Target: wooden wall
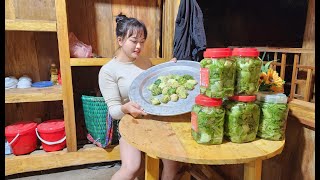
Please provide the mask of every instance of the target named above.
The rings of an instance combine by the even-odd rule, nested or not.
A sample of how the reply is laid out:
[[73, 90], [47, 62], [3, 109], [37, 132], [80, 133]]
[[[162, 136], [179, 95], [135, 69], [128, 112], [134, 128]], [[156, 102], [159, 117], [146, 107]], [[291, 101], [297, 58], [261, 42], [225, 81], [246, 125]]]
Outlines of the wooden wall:
[[[104, 57], [113, 57], [114, 54], [118, 47], [116, 40], [115, 30], [116, 26], [115, 17], [121, 12], [129, 17], [134, 17], [144, 22], [148, 32], [147, 40], [145, 44], [145, 48], [142, 52], [142, 56], [155, 58], [161, 56], [160, 47], [162, 4], [161, 0], [148, 1], [134, 0], [68, 0], [67, 3], [68, 27], [69, 32], [73, 32], [77, 37], [80, 40], [86, 44], [91, 45], [94, 53]], [[72, 74], [76, 122], [77, 130], [77, 140], [86, 140], [86, 132], [81, 99], [81, 95], [94, 95], [94, 92], [99, 89], [98, 84], [98, 74], [101, 67], [72, 67]]]
[[[145, 23], [148, 31], [148, 37], [145, 45], [145, 49], [142, 53], [143, 56], [156, 58], [161, 56], [161, 36], [162, 0], [153, 1], [105, 0], [67, 0], [67, 6], [68, 24], [69, 32], [74, 32], [78, 39], [93, 47], [93, 52], [104, 57], [112, 57], [115, 51], [118, 47], [116, 43], [115, 30], [116, 25], [115, 21], [115, 17], [121, 12], [129, 17], [135, 17]], [[49, 65], [54, 61], [59, 67], [59, 59], [56, 33], [35, 32], [6, 31], [5, 35], [6, 39], [5, 52], [6, 52], [5, 63], [5, 76], [15, 76], [18, 78], [25, 74], [31, 77], [34, 81], [49, 80]], [[86, 94], [92, 94], [98, 87], [98, 83], [97, 78], [100, 67], [73, 67], [72, 72], [77, 133], [77, 140], [85, 140], [86, 131], [82, 108], [81, 95]], [[63, 112], [62, 101], [57, 102], [24, 103], [16, 104], [6, 104], [6, 126], [20, 120], [46, 120], [52, 118], [63, 118]], [[56, 20], [54, 0], [5, 0], [5, 15], [6, 19], [50, 20]]]
[[[57, 38], [55, 33], [39, 32], [8, 31], [7, 31], [5, 33], [5, 76], [15, 76], [17, 79], [24, 75], [27, 75], [31, 78], [33, 82], [48, 80], [50, 79], [49, 70], [51, 63], [56, 63], [59, 68], [59, 62]], [[63, 118], [63, 111], [62, 100], [57, 102], [22, 103], [16, 104], [5, 104], [5, 124], [8, 125], [17, 121], [28, 120], [34, 120], [40, 123], [41, 121], [56, 118]]]
[[148, 34], [147, 40], [145, 44], [145, 49], [141, 54], [148, 57], [159, 57], [160, 53], [161, 19], [161, 0], [148, 1], [134, 0], [67, 0], [68, 25], [69, 31], [74, 33], [81, 41], [92, 46], [94, 52], [104, 57], [112, 57], [118, 46], [116, 42], [115, 30], [116, 26], [115, 17], [121, 12], [129, 17], [134, 17], [144, 22], [147, 28]]
[[19, 19], [38, 20], [56, 20], [55, 9], [55, 0], [5, 0], [5, 19]]

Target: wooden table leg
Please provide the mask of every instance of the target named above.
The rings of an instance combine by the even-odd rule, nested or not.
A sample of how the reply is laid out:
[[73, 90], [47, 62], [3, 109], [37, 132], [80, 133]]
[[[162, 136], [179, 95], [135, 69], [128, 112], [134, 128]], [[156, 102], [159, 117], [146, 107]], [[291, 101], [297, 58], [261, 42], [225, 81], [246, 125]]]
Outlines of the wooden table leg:
[[147, 154], [146, 153], [145, 160], [145, 180], [159, 180], [159, 160], [158, 158], [154, 158], [150, 156]]
[[244, 164], [244, 180], [261, 180], [262, 163], [262, 160], [258, 159], [257, 160], [247, 163]]
[[191, 176], [189, 172], [184, 172], [184, 173], [180, 180], [190, 180], [191, 178]]

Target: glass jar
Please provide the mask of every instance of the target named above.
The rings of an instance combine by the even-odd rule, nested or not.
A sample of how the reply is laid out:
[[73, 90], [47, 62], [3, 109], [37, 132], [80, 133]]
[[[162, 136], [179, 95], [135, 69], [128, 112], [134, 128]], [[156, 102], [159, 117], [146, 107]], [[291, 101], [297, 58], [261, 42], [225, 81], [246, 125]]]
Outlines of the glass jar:
[[234, 48], [232, 52], [232, 56], [233, 56], [236, 62], [236, 68], [235, 89], [235, 94], [240, 95], [253, 95], [258, 91], [259, 85], [259, 80], [261, 71], [262, 61], [259, 57], [259, 51], [255, 48]]
[[226, 112], [224, 129], [224, 133], [232, 142], [241, 143], [250, 142], [256, 139], [256, 137], [259, 125], [260, 113], [260, 109], [256, 101], [256, 96], [233, 96], [224, 102], [224, 105]]
[[257, 99], [261, 110], [260, 115], [260, 121], [257, 136], [258, 136], [264, 139], [271, 140], [283, 140], [285, 137], [285, 132], [288, 113], [288, 109], [287, 102], [288, 99], [286, 95], [281, 93], [276, 93], [276, 94], [269, 92], [261, 92], [257, 93]]
[[235, 63], [231, 57], [232, 52], [230, 48], [208, 48], [204, 53], [204, 58], [200, 62], [200, 94], [202, 94], [212, 98], [222, 98], [226, 97], [233, 96], [234, 92], [234, 86], [236, 66]]
[[202, 144], [221, 144], [223, 140], [224, 121], [225, 111], [222, 105], [222, 99], [218, 99], [210, 98], [200, 94], [195, 99], [195, 104], [192, 108], [191, 117], [191, 132], [193, 138], [197, 143]]

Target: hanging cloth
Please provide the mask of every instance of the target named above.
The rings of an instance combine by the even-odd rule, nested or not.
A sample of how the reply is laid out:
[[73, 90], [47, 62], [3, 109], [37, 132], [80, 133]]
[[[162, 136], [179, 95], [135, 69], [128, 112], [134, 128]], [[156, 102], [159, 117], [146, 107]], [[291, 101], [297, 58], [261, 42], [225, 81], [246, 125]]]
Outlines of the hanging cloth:
[[203, 52], [206, 48], [206, 39], [204, 27], [203, 22], [203, 15], [201, 9], [196, 1], [197, 0], [181, 0], [180, 3], [175, 25], [174, 44], [174, 48], [173, 53], [175, 58], [183, 60], [201, 61], [203, 58]]

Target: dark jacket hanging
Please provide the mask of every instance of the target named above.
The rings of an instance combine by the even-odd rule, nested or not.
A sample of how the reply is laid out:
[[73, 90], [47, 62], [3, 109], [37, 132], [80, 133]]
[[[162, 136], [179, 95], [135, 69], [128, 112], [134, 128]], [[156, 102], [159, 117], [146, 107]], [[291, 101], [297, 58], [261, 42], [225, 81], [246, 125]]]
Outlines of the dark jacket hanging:
[[206, 48], [206, 39], [204, 27], [203, 22], [203, 15], [201, 9], [196, 1], [197, 0], [181, 0], [180, 2], [179, 9], [176, 20], [175, 24], [174, 45], [173, 55], [179, 60], [185, 60], [200, 61], [203, 57], [203, 52]]

